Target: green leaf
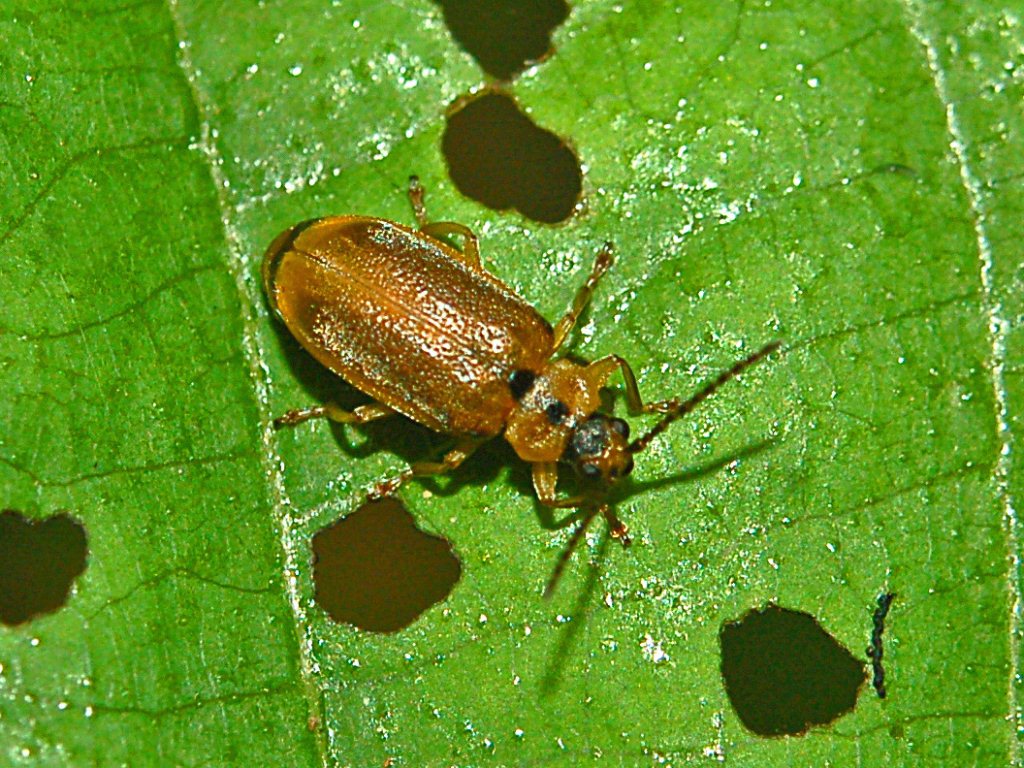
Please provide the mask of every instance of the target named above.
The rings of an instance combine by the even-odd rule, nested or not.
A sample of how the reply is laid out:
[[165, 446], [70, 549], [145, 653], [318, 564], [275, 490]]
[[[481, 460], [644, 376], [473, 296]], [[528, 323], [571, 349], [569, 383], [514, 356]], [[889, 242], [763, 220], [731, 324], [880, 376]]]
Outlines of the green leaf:
[[[787, 3], [579, 3], [554, 37], [555, 53], [509, 87], [535, 122], [569, 139], [585, 166], [585, 213], [561, 227], [543, 227], [459, 197], [438, 154], [446, 106], [483, 82], [477, 65], [452, 42], [433, 2], [33, 3], [16, 0], [0, 18], [0, 138], [0, 276], [0, 505], [40, 519], [67, 510], [88, 529], [89, 565], [64, 609], [0, 633], [0, 763], [15, 765], [383, 765], [648, 765], [727, 759], [732, 765], [1001, 765], [1020, 760], [1020, 502], [1024, 492], [1017, 437], [1024, 425], [1024, 276], [1020, 253], [1024, 175], [1024, 9], [1019, 2]], [[464, 222], [482, 234], [485, 263], [555, 320], [606, 238], [615, 241], [619, 258], [570, 345], [583, 358], [615, 352], [632, 362], [647, 398], [687, 395], [755, 346], [781, 338], [787, 351], [733, 383], [639, 457], [634, 482], [615, 507], [636, 536], [630, 552], [616, 551], [596, 529], [550, 604], [538, 596], [570, 530], [549, 531], [530, 491], [528, 469], [496, 442], [472, 459], [440, 494], [414, 482], [401, 494], [423, 528], [450, 538], [464, 571], [450, 598], [397, 635], [376, 635], [333, 624], [312, 600], [310, 541], [315, 532], [356, 507], [370, 485], [443, 444], [407, 423], [368, 431], [369, 451], [347, 452], [323, 423], [275, 433], [269, 419], [333, 390], [268, 315], [259, 284], [259, 256], [283, 227], [320, 214], [354, 212], [411, 222], [403, 187], [410, 172], [423, 178], [432, 216]], [[810, 614], [857, 655], [868, 641], [875, 598], [884, 589], [898, 593], [885, 635], [889, 699], [864, 691], [853, 713], [797, 739], [757, 739], [738, 723], [721, 684], [717, 637], [720, 625], [770, 601]]]

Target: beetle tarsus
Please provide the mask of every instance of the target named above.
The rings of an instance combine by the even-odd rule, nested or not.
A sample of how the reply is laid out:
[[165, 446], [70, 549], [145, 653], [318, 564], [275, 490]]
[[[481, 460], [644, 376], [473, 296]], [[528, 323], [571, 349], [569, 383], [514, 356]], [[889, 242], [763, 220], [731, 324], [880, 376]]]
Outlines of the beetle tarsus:
[[611, 267], [614, 262], [614, 247], [612, 241], [606, 241], [599, 252], [595, 259], [595, 266], [591, 278], [595, 284], [598, 279]]
[[413, 477], [413, 470], [407, 469], [398, 475], [383, 481], [374, 486], [369, 493], [368, 496], [371, 501], [377, 501], [392, 496], [405, 482]]
[[414, 215], [420, 228], [426, 227], [427, 222], [427, 216], [424, 201], [425, 192], [417, 175], [410, 175], [409, 179], [408, 196], [413, 209]]
[[293, 409], [278, 417], [273, 420], [273, 428], [278, 429], [288, 426], [294, 426], [310, 419], [323, 417], [326, 413], [326, 409], [323, 405], [302, 409]]
[[611, 537], [618, 540], [624, 548], [628, 548], [633, 541], [629, 535], [628, 528], [615, 514], [608, 505], [604, 505], [600, 510], [608, 524]]

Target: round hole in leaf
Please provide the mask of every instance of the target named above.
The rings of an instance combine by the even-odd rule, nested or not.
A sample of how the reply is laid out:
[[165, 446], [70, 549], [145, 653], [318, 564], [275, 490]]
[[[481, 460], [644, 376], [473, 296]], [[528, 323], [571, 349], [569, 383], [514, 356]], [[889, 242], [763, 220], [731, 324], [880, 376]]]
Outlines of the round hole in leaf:
[[365, 504], [352, 513], [318, 532], [313, 538], [315, 601], [335, 620], [370, 632], [393, 632], [407, 627], [426, 610], [447, 597], [460, 577], [461, 566], [447, 539], [419, 530], [411, 514], [396, 500], [389, 498]]
[[547, 57], [551, 51], [551, 32], [568, 17], [569, 8], [565, 0], [436, 0], [443, 10], [445, 21], [456, 41], [473, 56], [487, 73], [501, 80], [507, 80], [530, 64]]
[[575, 153], [563, 139], [535, 124], [508, 95], [495, 90], [489, 90], [457, 102], [448, 116], [442, 147], [452, 180], [463, 194], [493, 209], [500, 210], [514, 208], [530, 219], [544, 223], [559, 223], [572, 215], [580, 198], [582, 187], [582, 171]]
[[57, 611], [66, 603], [73, 581], [85, 570], [88, 552], [85, 529], [80, 523], [64, 513], [40, 520], [32, 520], [13, 510], [3, 510], [0, 514], [0, 623], [11, 625], [22, 624], [39, 615]]
[[749, 611], [736, 621], [725, 623], [720, 631], [721, 669], [727, 694], [740, 719], [748, 729], [761, 736], [799, 735], [812, 726], [827, 724], [853, 708], [867, 675], [864, 665], [822, 628], [812, 615], [769, 605], [762, 609]]

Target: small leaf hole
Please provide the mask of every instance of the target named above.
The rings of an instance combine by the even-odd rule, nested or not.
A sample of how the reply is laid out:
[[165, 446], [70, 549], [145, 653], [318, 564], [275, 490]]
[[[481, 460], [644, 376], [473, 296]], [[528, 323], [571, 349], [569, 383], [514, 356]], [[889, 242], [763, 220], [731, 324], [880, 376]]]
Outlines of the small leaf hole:
[[443, 10], [445, 22], [461, 47], [471, 54], [488, 74], [500, 80], [508, 80], [531, 63], [547, 57], [551, 52], [551, 32], [568, 18], [569, 8], [565, 0], [434, 0]]
[[562, 138], [534, 124], [508, 95], [490, 89], [481, 95], [460, 100], [450, 113], [441, 146], [452, 180], [463, 194], [493, 209], [500, 210], [514, 208], [530, 219], [544, 223], [559, 223], [572, 215], [580, 198], [582, 187], [582, 172], [578, 158]]
[[736, 621], [725, 623], [720, 631], [721, 669], [727, 694], [740, 719], [747, 728], [761, 736], [799, 735], [814, 726], [827, 724], [853, 708], [866, 677], [865, 666], [822, 628], [812, 615], [769, 605], [762, 609], [749, 611]]
[[411, 515], [397, 500], [389, 498], [365, 504], [352, 513], [318, 532], [313, 539], [315, 600], [335, 621], [373, 632], [393, 632], [407, 627], [426, 610], [447, 597], [460, 577], [461, 565], [447, 540], [420, 530]]
[[65, 604], [73, 582], [85, 570], [88, 552], [85, 528], [68, 515], [63, 513], [41, 520], [32, 520], [13, 510], [3, 510], [0, 514], [0, 623], [12, 626], [22, 624], [42, 614], [55, 612]]

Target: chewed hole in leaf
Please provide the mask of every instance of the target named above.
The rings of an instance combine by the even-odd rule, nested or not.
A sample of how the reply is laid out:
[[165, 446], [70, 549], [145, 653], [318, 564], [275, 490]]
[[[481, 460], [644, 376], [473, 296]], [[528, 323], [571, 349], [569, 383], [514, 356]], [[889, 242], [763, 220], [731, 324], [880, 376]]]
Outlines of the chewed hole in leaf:
[[721, 669], [727, 694], [740, 719], [748, 729], [761, 736], [799, 735], [814, 726], [827, 724], [853, 708], [866, 677], [865, 666], [822, 628], [812, 615], [769, 605], [762, 609], [749, 611], [736, 621], [725, 623], [720, 631]]
[[39, 615], [55, 612], [65, 604], [73, 582], [85, 570], [87, 558], [87, 541], [84, 527], [66, 514], [59, 514], [43, 520], [32, 520], [13, 510], [5, 510], [0, 513], [0, 624], [15, 625], [24, 623]]
[[393, 632], [407, 627], [428, 608], [446, 598], [460, 577], [461, 565], [447, 540], [420, 530], [409, 512], [395, 499], [386, 499], [367, 503], [349, 515], [317, 533], [313, 538], [315, 597], [317, 603], [335, 620], [370, 632]]
[[453, 36], [463, 48], [473, 56], [487, 73], [501, 80], [507, 80], [531, 63], [545, 58], [551, 52], [551, 32], [568, 17], [569, 8], [565, 0], [435, 0], [443, 9], [445, 21]]
[[528, 218], [545, 223], [559, 223], [572, 215], [580, 198], [582, 187], [582, 172], [577, 156], [562, 138], [536, 125], [507, 94], [491, 90], [456, 103], [449, 115], [442, 143], [442, 149], [452, 179], [462, 193], [493, 209], [500, 210], [514, 208]]

